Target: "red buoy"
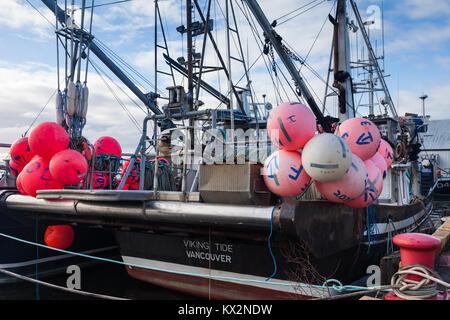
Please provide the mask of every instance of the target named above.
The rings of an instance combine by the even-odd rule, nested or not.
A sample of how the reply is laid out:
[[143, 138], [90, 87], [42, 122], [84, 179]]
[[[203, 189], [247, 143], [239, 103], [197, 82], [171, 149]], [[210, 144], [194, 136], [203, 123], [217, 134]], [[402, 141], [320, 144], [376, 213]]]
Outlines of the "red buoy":
[[108, 136], [104, 136], [97, 139], [94, 144], [94, 150], [96, 154], [113, 155], [118, 156], [116, 157], [121, 157], [122, 151], [121, 147], [117, 140], [113, 138]]
[[27, 195], [27, 194], [24, 189], [22, 185], [21, 178], [22, 178], [22, 174], [20, 172], [18, 176], [17, 175], [16, 183], [16, 187], [18, 190], [22, 195]]
[[84, 156], [79, 152], [75, 150], [67, 149], [55, 154], [51, 159], [49, 165], [51, 175], [55, 180], [64, 185], [70, 185], [75, 184], [81, 181], [87, 173], [88, 169], [88, 165], [86, 160]]
[[29, 142], [31, 150], [34, 154], [38, 155], [48, 160], [55, 154], [60, 151], [68, 148], [69, 144], [69, 136], [63, 127], [56, 123], [52, 122], [43, 122], [34, 128], [29, 137]]
[[[139, 182], [140, 179], [139, 179], [137, 166], [141, 165], [139, 160], [136, 160], [133, 165], [132, 169], [131, 169], [128, 177], [126, 181], [127, 184], [132, 185], [136, 182]], [[131, 161], [132, 160], [125, 160], [121, 171], [122, 177], [124, 176], [129, 165]]]
[[28, 142], [28, 137], [23, 137], [14, 142], [11, 146], [10, 150], [11, 160], [18, 165], [22, 166], [23, 167], [34, 157], [34, 153], [32, 152]]
[[23, 168], [21, 175], [22, 175], [21, 180], [22, 186], [25, 192], [29, 195], [36, 197], [37, 193], [37, 190], [62, 189], [63, 185], [52, 178], [50, 173], [49, 166], [49, 162], [44, 158], [40, 156], [36, 156]]
[[11, 173], [15, 176], [18, 176], [21, 172], [25, 166], [27, 164], [23, 165], [13, 161], [12, 162], [11, 160], [9, 164]]
[[[98, 173], [93, 173], [93, 176], [92, 189], [105, 189], [109, 184], [109, 175], [110, 174], [97, 172]], [[91, 181], [91, 174], [89, 174], [88, 177], [87, 183], [90, 183]]]
[[48, 226], [45, 232], [44, 236], [44, 240], [47, 246], [63, 250], [68, 248], [73, 243], [74, 237], [74, 232], [71, 226], [67, 225], [56, 225], [54, 226]]

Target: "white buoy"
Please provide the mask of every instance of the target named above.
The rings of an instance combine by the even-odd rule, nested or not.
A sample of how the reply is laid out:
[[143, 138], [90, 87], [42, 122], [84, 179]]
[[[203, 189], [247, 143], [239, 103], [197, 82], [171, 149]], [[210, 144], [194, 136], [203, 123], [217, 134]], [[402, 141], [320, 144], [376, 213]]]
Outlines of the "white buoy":
[[302, 152], [302, 162], [305, 170], [312, 179], [322, 182], [330, 182], [340, 180], [348, 171], [352, 163], [352, 154], [348, 145], [341, 137], [328, 133], [323, 134], [317, 135], [306, 144]]
[[76, 106], [77, 87], [75, 85], [72, 81], [69, 81], [67, 87], [67, 111], [68, 115], [72, 116], [75, 114]]
[[84, 86], [82, 89], [81, 93], [82, 93], [81, 107], [82, 107], [81, 113], [81, 117], [84, 118], [86, 117], [88, 108], [88, 102], [89, 90], [87, 86]]
[[62, 94], [59, 90], [56, 96], [56, 102], [55, 100], [56, 109], [56, 123], [57, 123], [62, 126], [64, 121], [63, 102]]

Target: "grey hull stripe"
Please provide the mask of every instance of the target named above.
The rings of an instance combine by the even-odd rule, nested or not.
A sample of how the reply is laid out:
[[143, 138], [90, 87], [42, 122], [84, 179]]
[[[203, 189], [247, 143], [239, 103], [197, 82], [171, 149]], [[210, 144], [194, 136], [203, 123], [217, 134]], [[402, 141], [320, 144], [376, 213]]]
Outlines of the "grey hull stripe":
[[338, 164], [330, 165], [325, 165], [313, 163], [311, 163], [310, 166], [314, 168], [329, 169], [335, 169], [339, 168], [339, 165]]

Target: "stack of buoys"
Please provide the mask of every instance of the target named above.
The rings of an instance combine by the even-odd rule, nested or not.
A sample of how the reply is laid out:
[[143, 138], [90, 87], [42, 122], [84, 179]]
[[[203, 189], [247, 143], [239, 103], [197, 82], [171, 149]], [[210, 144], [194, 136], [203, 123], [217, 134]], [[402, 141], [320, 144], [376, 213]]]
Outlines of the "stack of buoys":
[[343, 204], [353, 208], [361, 208], [366, 207], [376, 201], [382, 192], [383, 182], [393, 158], [393, 151], [389, 144], [381, 138], [380, 131], [372, 121], [364, 118], [354, 118], [344, 121], [334, 134], [329, 133], [315, 134], [317, 125], [314, 115], [307, 107], [299, 103], [288, 102], [280, 105], [273, 110], [269, 117], [267, 125], [269, 138], [280, 149], [272, 154], [266, 159], [263, 170], [264, 179], [267, 186], [270, 191], [282, 197], [291, 197], [300, 195], [305, 192], [312, 180], [318, 192], [325, 198], [330, 201]]
[[38, 190], [57, 189], [61, 189], [66, 185], [76, 184], [81, 181], [87, 172], [87, 162], [82, 154], [74, 150], [68, 149], [69, 145], [69, 136], [63, 127], [53, 122], [43, 122], [35, 127], [28, 137], [21, 138], [14, 143], [10, 149], [11, 157], [11, 166], [13, 169], [13, 164], [24, 165], [18, 172], [16, 183], [17, 188], [21, 194], [28, 195], [36, 197]]

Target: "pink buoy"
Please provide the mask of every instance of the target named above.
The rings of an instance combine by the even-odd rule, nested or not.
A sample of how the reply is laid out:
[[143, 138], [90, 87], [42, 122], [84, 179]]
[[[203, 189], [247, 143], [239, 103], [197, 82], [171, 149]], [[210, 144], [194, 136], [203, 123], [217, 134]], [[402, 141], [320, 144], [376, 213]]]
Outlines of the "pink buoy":
[[94, 148], [95, 154], [114, 155], [120, 158], [122, 153], [122, 151], [121, 147], [119, 143], [116, 139], [113, 138], [108, 136], [104, 136], [97, 139], [94, 143]]
[[299, 195], [306, 191], [311, 181], [311, 179], [303, 168], [302, 163], [302, 156], [300, 152], [296, 151], [278, 150], [270, 155], [266, 160], [263, 169], [264, 180], [269, 190], [274, 193], [282, 197], [291, 197]]
[[59, 152], [52, 157], [49, 164], [51, 174], [53, 178], [59, 182], [64, 185], [70, 185], [75, 184], [79, 182], [84, 178], [87, 173], [88, 169], [88, 165], [86, 160], [84, 156], [79, 152], [75, 150], [68, 149]]
[[382, 178], [385, 179], [387, 174], [387, 165], [385, 160], [382, 156], [382, 155], [377, 152], [378, 153], [375, 153], [373, 157], [368, 160], [371, 160], [377, 166], [380, 171], [382, 175]]
[[306, 106], [297, 102], [287, 102], [278, 106], [270, 113], [267, 125], [268, 134], [272, 142], [281, 149], [290, 151], [302, 149], [305, 144], [313, 137], [314, 137], [317, 126], [315, 117], [311, 110]]
[[322, 182], [315, 180], [314, 183], [320, 194], [328, 200], [337, 203], [342, 203], [353, 200], [359, 197], [364, 193], [368, 177], [368, 173], [364, 163], [357, 155], [352, 155], [352, 163], [348, 172], [339, 180], [331, 182]]
[[370, 120], [363, 118], [353, 118], [346, 120], [339, 126], [338, 135], [344, 139], [348, 144], [352, 153], [358, 156], [364, 161], [370, 159], [377, 151], [380, 144], [381, 136], [378, 127]]
[[68, 134], [63, 127], [56, 123], [52, 122], [43, 122], [34, 128], [29, 137], [29, 144], [32, 152], [36, 155], [38, 155], [48, 160], [49, 161], [53, 155], [60, 151], [68, 148], [70, 139]]
[[15, 176], [18, 176], [22, 171], [26, 164], [25, 165], [19, 164], [20, 163], [14, 161], [10, 161], [9, 165], [11, 173]]
[[28, 137], [23, 137], [14, 142], [11, 146], [10, 150], [11, 160], [17, 164], [23, 167], [34, 157], [34, 153], [32, 152], [28, 142]]
[[35, 156], [24, 168], [22, 171], [21, 183], [24, 190], [27, 194], [36, 197], [38, 190], [61, 189], [63, 188], [63, 185], [52, 178], [50, 173], [49, 166], [49, 162], [44, 158], [40, 156]]
[[352, 208], [363, 208], [368, 206], [375, 202], [378, 198], [381, 193], [383, 185], [383, 181], [380, 170], [378, 168], [371, 160], [365, 160], [364, 163], [366, 167], [368, 174], [367, 184], [364, 193], [359, 197], [354, 200], [344, 203], [348, 206]]
[[378, 153], [383, 157], [387, 165], [387, 167], [390, 167], [394, 159], [394, 154], [393, 150], [391, 146], [386, 140], [382, 139], [381, 140], [380, 145], [377, 152]]

